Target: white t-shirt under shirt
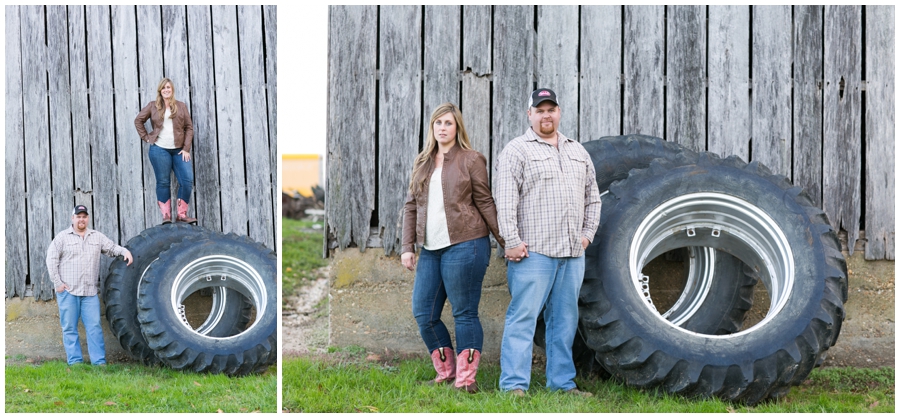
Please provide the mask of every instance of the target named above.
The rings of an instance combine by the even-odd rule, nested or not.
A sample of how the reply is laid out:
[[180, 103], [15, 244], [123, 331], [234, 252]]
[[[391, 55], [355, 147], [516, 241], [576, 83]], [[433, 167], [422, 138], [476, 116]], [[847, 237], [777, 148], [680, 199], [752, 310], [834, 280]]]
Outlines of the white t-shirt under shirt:
[[442, 168], [438, 168], [434, 170], [429, 183], [429, 188], [427, 208], [427, 218], [424, 243], [423, 247], [430, 251], [438, 250], [447, 247], [451, 245], [448, 228], [443, 196], [441, 177]]
[[176, 149], [174, 138], [174, 134], [173, 123], [171, 117], [171, 110], [167, 105], [165, 113], [162, 130], [158, 135], [156, 145], [162, 148], [171, 149]]

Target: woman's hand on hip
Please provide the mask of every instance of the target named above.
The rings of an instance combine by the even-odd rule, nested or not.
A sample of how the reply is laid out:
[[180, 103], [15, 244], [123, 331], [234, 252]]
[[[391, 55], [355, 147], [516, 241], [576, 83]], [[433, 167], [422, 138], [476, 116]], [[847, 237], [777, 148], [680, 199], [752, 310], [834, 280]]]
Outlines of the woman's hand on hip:
[[188, 152], [184, 150], [183, 150], [179, 152], [179, 155], [182, 155], [183, 161], [188, 162], [191, 160], [191, 154]]
[[414, 271], [416, 263], [415, 253], [411, 252], [406, 252], [401, 255], [401, 262], [404, 267], [411, 271]]

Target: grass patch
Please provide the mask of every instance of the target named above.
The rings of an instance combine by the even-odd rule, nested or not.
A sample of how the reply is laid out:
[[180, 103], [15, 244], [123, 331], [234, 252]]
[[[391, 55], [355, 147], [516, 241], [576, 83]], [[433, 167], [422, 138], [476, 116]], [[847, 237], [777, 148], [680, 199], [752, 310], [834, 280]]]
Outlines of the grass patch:
[[228, 376], [181, 372], [161, 367], [149, 367], [133, 364], [112, 364], [105, 367], [86, 365], [69, 366], [63, 361], [50, 361], [35, 365], [5, 365], [5, 387], [6, 413], [19, 412], [201, 412], [277, 412], [277, 367], [273, 366], [265, 374], [234, 378]]
[[579, 388], [594, 393], [595, 397], [585, 398], [546, 391], [543, 369], [534, 368], [531, 389], [525, 398], [516, 398], [498, 391], [499, 364], [483, 363], [478, 376], [480, 394], [470, 395], [454, 390], [448, 386], [428, 386], [417, 383], [435, 377], [429, 359], [407, 359], [395, 358], [375, 362], [365, 360], [365, 351], [355, 347], [329, 350], [329, 355], [286, 359], [283, 365], [283, 410], [294, 412], [638, 412], [894, 412], [894, 368], [868, 369], [839, 368], [815, 369], [803, 385], [792, 388], [786, 398], [749, 407], [711, 399], [697, 400], [630, 388], [610, 380], [576, 378]]
[[316, 279], [316, 269], [327, 265], [327, 260], [322, 258], [323, 238], [322, 232], [313, 229], [316, 224], [323, 225], [323, 223], [304, 220], [298, 220], [282, 217], [282, 274], [283, 296], [289, 296], [306, 281]]

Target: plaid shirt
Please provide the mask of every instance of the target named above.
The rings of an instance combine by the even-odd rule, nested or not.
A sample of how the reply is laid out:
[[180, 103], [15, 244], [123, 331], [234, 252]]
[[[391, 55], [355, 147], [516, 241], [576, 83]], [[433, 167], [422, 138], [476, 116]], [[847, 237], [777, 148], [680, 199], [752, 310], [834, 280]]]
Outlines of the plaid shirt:
[[118, 245], [97, 230], [87, 229], [83, 238], [75, 232], [73, 226], [56, 235], [48, 248], [46, 260], [46, 264], [55, 288], [65, 284], [69, 287], [68, 293], [78, 296], [92, 296], [98, 294], [99, 284], [99, 276], [100, 254], [105, 254], [111, 257], [115, 257], [124, 254], [126, 249]]
[[581, 236], [592, 241], [599, 224], [601, 205], [594, 167], [589, 155], [580, 143], [558, 132], [558, 149], [541, 139], [530, 127], [525, 134], [514, 139], [504, 147], [499, 157], [497, 183], [494, 194], [498, 215], [499, 229], [508, 249], [516, 247], [524, 241], [528, 246], [528, 251], [551, 257], [580, 257], [584, 252], [581, 243]]

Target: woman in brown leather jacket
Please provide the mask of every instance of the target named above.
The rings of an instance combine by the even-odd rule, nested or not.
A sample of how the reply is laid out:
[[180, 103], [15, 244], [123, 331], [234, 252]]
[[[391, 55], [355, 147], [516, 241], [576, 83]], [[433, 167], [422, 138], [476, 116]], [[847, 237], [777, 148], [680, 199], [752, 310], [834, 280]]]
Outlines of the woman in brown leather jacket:
[[[175, 99], [174, 85], [170, 79], [164, 77], [158, 85], [156, 100], [147, 104], [136, 117], [134, 123], [141, 140], [151, 144], [149, 148], [148, 156], [155, 174], [158, 205], [162, 214], [163, 224], [171, 223], [170, 176], [173, 171], [179, 184], [176, 221], [196, 224], [197, 220], [187, 216], [194, 177], [191, 164], [191, 150], [193, 135], [192, 121], [186, 104]], [[144, 125], [149, 118], [151, 121], [152, 131], [148, 133]]]
[[[431, 383], [449, 383], [455, 379], [455, 387], [473, 393], [478, 390], [475, 378], [482, 350], [483, 332], [478, 313], [483, 278], [490, 259], [489, 231], [503, 245], [498, 228], [496, 210], [489, 186], [485, 157], [471, 148], [459, 108], [450, 103], [443, 103], [432, 112], [425, 148], [415, 160], [403, 216], [401, 261], [406, 268], [416, 272], [413, 294], [412, 307], [422, 337], [430, 353], [437, 376]], [[440, 318], [447, 297], [451, 302], [456, 330], [457, 349], [454, 353], [448, 330]], [[422, 246], [417, 267], [415, 252], [417, 244]]]

